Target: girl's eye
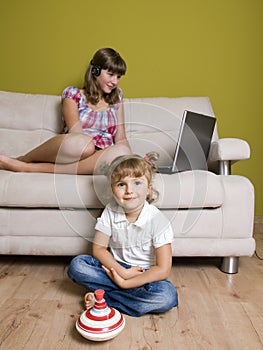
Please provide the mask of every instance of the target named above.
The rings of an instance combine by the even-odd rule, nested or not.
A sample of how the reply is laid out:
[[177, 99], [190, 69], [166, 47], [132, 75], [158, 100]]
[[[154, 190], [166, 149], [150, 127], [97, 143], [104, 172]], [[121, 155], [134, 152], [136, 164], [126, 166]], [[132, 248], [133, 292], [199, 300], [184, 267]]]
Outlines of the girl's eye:
[[120, 183], [117, 184], [117, 187], [124, 187], [125, 185], [125, 184], [120, 182]]
[[135, 181], [135, 185], [138, 185], [136, 186], [141, 185], [142, 182], [140, 181]]
[[108, 70], [108, 75], [111, 76], [112, 76], [116, 75], [118, 80], [119, 79], [121, 78], [121, 75], [117, 75], [116, 73], [110, 72]]

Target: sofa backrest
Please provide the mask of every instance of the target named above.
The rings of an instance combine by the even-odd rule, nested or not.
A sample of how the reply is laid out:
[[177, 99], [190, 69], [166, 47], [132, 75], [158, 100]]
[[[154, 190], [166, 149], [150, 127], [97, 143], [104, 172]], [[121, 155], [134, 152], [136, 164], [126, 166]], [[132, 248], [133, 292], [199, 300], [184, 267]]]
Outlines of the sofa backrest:
[[[161, 97], [157, 98], [136, 98], [124, 99], [124, 106], [127, 136], [132, 147], [133, 152], [143, 155], [150, 151], [157, 151], [161, 155], [160, 160], [160, 164], [165, 163], [170, 160], [173, 155], [180, 125], [184, 110], [188, 109], [192, 111], [214, 116], [214, 113], [210, 101], [208, 97], [196, 97], [166, 98]], [[0, 91], [0, 153], [14, 157], [23, 154], [58, 133], [62, 130], [61, 105], [61, 100], [60, 96], [29, 94]], [[213, 138], [218, 139], [217, 130], [216, 129]]]
[[[176, 98], [158, 97], [156, 98], [133, 98], [124, 100], [124, 105], [126, 126], [127, 136], [131, 145], [133, 152], [143, 155], [150, 151], [157, 151], [160, 155], [160, 165], [166, 165], [171, 162], [174, 152], [184, 111], [187, 110], [212, 116], [214, 116], [214, 114], [209, 97], [186, 97]], [[218, 139], [217, 127], [213, 136], [213, 141]]]
[[0, 153], [14, 157], [22, 154], [33, 148], [58, 133], [62, 130], [61, 105], [61, 98], [57, 96], [32, 94], [28, 94], [12, 92], [0, 91]]

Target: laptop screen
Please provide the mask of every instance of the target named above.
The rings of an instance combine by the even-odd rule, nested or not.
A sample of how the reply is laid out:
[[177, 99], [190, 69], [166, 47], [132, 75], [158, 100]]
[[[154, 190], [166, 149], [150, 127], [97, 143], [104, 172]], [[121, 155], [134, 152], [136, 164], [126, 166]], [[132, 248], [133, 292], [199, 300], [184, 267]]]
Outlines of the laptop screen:
[[207, 170], [207, 160], [210, 148], [212, 136], [213, 135], [216, 119], [213, 117], [185, 110], [179, 134], [178, 142], [176, 147], [175, 154], [173, 162], [172, 171], [195, 170], [193, 169]]

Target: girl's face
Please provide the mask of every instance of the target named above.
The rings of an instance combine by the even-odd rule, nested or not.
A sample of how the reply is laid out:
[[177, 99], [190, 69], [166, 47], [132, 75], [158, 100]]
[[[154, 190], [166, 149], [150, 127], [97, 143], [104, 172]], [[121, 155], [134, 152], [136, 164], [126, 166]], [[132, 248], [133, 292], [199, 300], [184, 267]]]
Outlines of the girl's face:
[[138, 213], [138, 216], [143, 207], [148, 194], [150, 190], [148, 182], [146, 176], [138, 177], [132, 177], [128, 176], [121, 179], [117, 182], [112, 185], [112, 189], [114, 197], [117, 202], [120, 206], [124, 208], [125, 213], [131, 213], [135, 214]]
[[97, 77], [96, 78], [100, 88], [103, 93], [108, 94], [117, 87], [118, 84], [121, 76], [117, 74], [104, 69], [102, 69], [100, 75]]

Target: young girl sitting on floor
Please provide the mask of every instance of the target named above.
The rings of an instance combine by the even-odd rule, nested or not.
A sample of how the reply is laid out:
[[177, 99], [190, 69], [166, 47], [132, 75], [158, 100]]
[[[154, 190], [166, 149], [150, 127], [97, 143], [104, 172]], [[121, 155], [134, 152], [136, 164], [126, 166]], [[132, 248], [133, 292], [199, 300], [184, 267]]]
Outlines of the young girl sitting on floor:
[[[106, 206], [95, 227], [96, 232], [93, 244], [93, 256], [81, 255], [74, 258], [69, 266], [68, 275], [75, 282], [86, 287], [89, 291], [93, 292], [97, 289], [105, 289], [104, 297], [108, 305], [113, 307], [126, 314], [137, 317], [147, 313], [160, 313], [165, 312], [178, 305], [178, 300], [176, 288], [168, 279], [172, 263], [171, 243], [173, 239], [173, 233], [170, 223], [159, 210], [152, 203], [157, 192], [152, 189], [152, 182], [155, 169], [152, 163], [150, 154], [144, 158], [134, 155], [120, 156], [113, 161], [108, 170], [108, 175], [114, 200]], [[89, 292], [85, 296], [85, 308], [91, 308], [94, 303], [94, 294]]]

